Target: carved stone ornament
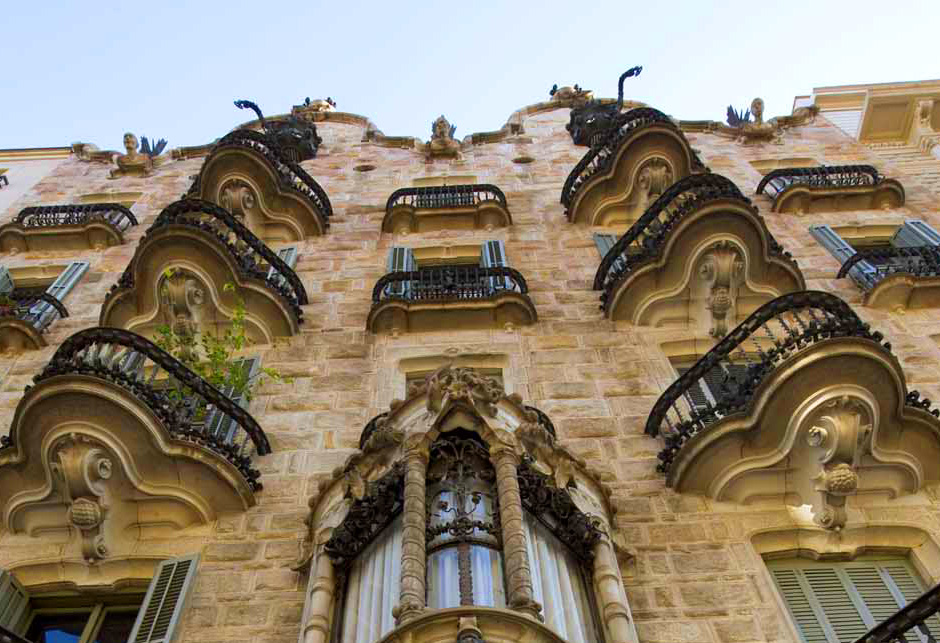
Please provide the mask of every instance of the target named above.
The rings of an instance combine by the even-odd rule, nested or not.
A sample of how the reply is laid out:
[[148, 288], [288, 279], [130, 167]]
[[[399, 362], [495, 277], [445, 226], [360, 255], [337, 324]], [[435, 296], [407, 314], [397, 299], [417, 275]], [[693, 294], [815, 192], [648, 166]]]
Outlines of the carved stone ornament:
[[207, 295], [206, 288], [197, 275], [189, 271], [181, 269], [175, 269], [168, 275], [164, 276], [159, 287], [161, 311], [165, 321], [178, 335], [192, 337], [199, 329], [203, 320]]
[[427, 159], [442, 158], [455, 158], [459, 156], [460, 150], [460, 142], [454, 139], [454, 135], [456, 128], [441, 114], [432, 124], [432, 135], [425, 148]]
[[106, 483], [112, 476], [112, 462], [104, 448], [96, 441], [86, 436], [73, 434], [62, 439], [53, 447], [53, 459], [51, 465], [62, 501], [68, 504], [67, 517], [69, 524], [77, 530], [81, 536], [83, 557], [90, 562], [105, 558], [109, 551], [103, 527], [107, 514], [107, 492]]
[[219, 200], [219, 204], [242, 222], [242, 223], [251, 227], [246, 221], [248, 213], [254, 210], [257, 204], [257, 200], [253, 188], [245, 181], [239, 178], [235, 178], [227, 181], [220, 187], [219, 192], [220, 196]]
[[564, 86], [559, 88], [556, 83], [552, 88], [549, 93], [553, 102], [559, 102], [577, 104], [586, 102], [593, 99], [593, 91], [581, 88], [577, 83], [573, 86]]
[[497, 381], [480, 374], [469, 368], [458, 368], [445, 367], [432, 374], [425, 382], [428, 399], [427, 405], [429, 411], [439, 411], [447, 401], [464, 402], [472, 407], [477, 408], [485, 415], [491, 417], [496, 416], [496, 404], [506, 395], [502, 387]]
[[738, 291], [744, 272], [744, 261], [739, 249], [728, 241], [719, 241], [707, 251], [699, 266], [699, 275], [708, 289], [707, 297], [704, 301], [704, 307], [710, 314], [709, 335], [717, 339], [725, 336], [731, 326], [735, 325], [737, 317], [735, 310]]
[[744, 122], [735, 127], [715, 122], [710, 124], [709, 131], [736, 139], [739, 143], [750, 144], [771, 142], [777, 144], [782, 144], [782, 135], [786, 129], [811, 122], [819, 111], [816, 105], [796, 108], [791, 115], [772, 118], [765, 122], [763, 118], [764, 102], [762, 98], [754, 98], [750, 107], [750, 114], [754, 117], [753, 121]]
[[126, 153], [115, 157], [114, 161], [118, 168], [112, 170], [110, 174], [110, 178], [118, 178], [124, 176], [133, 176], [146, 177], [152, 174], [154, 167], [154, 158], [147, 154], [142, 153], [138, 150], [139, 144], [137, 136], [129, 132], [124, 135], [123, 140]]

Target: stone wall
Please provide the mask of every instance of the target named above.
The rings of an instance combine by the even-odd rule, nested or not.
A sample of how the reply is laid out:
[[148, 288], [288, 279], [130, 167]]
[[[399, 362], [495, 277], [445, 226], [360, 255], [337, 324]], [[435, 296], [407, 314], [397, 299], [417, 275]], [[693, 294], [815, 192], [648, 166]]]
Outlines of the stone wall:
[[[151, 556], [202, 552], [202, 563], [180, 642], [296, 641], [306, 578], [292, 569], [302, 555], [308, 499], [323, 480], [353, 452], [365, 423], [406, 392], [401, 361], [417, 357], [500, 356], [506, 388], [549, 414], [564, 445], [587, 460], [615, 490], [619, 535], [636, 556], [622, 567], [640, 638], [646, 643], [794, 641], [795, 635], [751, 537], [773, 529], [814, 528], [807, 518], [779, 504], [745, 507], [674, 494], [655, 470], [661, 442], [642, 433], [651, 406], [676, 375], [660, 345], [667, 341], [698, 339], [706, 351], [711, 341], [691, 332], [646, 328], [605, 320], [591, 284], [600, 259], [589, 228], [567, 223], [559, 198], [564, 179], [586, 149], [573, 146], [565, 128], [567, 108], [524, 118], [524, 135], [506, 142], [464, 147], [461, 160], [426, 162], [422, 152], [363, 143], [361, 127], [334, 123], [317, 125], [324, 142], [316, 159], [302, 164], [329, 194], [335, 213], [328, 235], [300, 244], [297, 269], [309, 296], [302, 333], [275, 346], [255, 346], [251, 351], [292, 381], [262, 386], [249, 409], [270, 438], [274, 453], [259, 460], [265, 486], [252, 510], [160, 540], [141, 540], [139, 549]], [[807, 233], [809, 224], [884, 223], [919, 217], [940, 230], [935, 181], [911, 173], [921, 166], [876, 156], [820, 117], [815, 123], [786, 132], [783, 144], [744, 145], [706, 133], [688, 136], [710, 170], [732, 179], [750, 197], [761, 176], [749, 161], [806, 156], [827, 164], [871, 163], [907, 188], [907, 206], [896, 210], [804, 215], [772, 214], [767, 197], [753, 197], [778, 241], [798, 259], [809, 288], [835, 292], [891, 341], [912, 388], [940, 400], [940, 322], [934, 309], [895, 315], [860, 307], [861, 293], [848, 279], [834, 280], [840, 265]], [[526, 277], [540, 319], [534, 326], [503, 330], [374, 335], [364, 330], [373, 286], [384, 272], [389, 247], [480, 243], [490, 239], [504, 239], [510, 264]], [[124, 245], [96, 253], [26, 253], [2, 258], [8, 267], [88, 258], [92, 268], [65, 301], [72, 315], [51, 327], [48, 349], [0, 358], [0, 425], [8, 426], [23, 390], [64, 339], [79, 329], [96, 325], [101, 302], [132, 256], [137, 240], [160, 210], [186, 192], [203, 159], [167, 162], [151, 178], [108, 179], [106, 166], [72, 159], [60, 165], [2, 213], [6, 222], [24, 206], [69, 202], [84, 194], [112, 190], [145, 194], [132, 208], [140, 221]], [[506, 193], [514, 225], [501, 230], [391, 235], [380, 231], [387, 195], [418, 177], [474, 174], [478, 181], [497, 185]], [[940, 540], [940, 508], [932, 490], [896, 501], [849, 502], [849, 526], [916, 525]], [[59, 557], [67, 545], [0, 531], [0, 568]], [[523, 155], [535, 158], [527, 165], [512, 162]], [[353, 170], [362, 165], [375, 165], [368, 173]]]

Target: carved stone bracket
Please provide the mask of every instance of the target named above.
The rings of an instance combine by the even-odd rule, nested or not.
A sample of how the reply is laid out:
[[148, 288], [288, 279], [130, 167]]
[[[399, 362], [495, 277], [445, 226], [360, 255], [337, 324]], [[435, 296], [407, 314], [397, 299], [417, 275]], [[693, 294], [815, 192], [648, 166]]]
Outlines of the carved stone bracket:
[[103, 526], [108, 510], [106, 483], [112, 476], [113, 462], [101, 444], [86, 436], [71, 434], [54, 445], [50, 464], [63, 501], [69, 505], [67, 515], [68, 523], [82, 535], [82, 555], [89, 563], [107, 557], [109, 549]]
[[713, 337], [720, 338], [727, 334], [729, 327], [735, 324], [736, 318], [735, 309], [739, 286], [744, 273], [744, 260], [739, 248], [727, 241], [720, 241], [707, 250], [699, 266], [699, 276], [705, 283], [709, 291], [703, 303], [705, 308], [710, 314], [710, 323], [709, 334]]
[[200, 278], [190, 271], [183, 269], [173, 269], [171, 273], [162, 277], [159, 289], [161, 312], [165, 321], [178, 335], [192, 337], [199, 329], [203, 321], [206, 306], [207, 288]]
[[499, 383], [492, 379], [478, 373], [472, 369], [459, 367], [441, 369], [430, 376], [423, 386], [427, 393], [427, 409], [432, 412], [439, 412], [448, 401], [465, 403], [477, 409], [487, 417], [494, 417], [496, 413], [496, 405], [505, 395], [505, 391]]

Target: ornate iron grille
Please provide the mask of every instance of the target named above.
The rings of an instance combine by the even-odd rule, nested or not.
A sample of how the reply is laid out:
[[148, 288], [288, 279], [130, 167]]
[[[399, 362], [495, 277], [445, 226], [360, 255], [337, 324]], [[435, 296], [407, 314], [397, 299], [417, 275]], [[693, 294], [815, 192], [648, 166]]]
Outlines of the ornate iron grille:
[[[671, 186], [661, 195], [611, 248], [602, 260], [595, 276], [593, 287], [597, 290], [603, 290], [601, 297], [601, 308], [606, 312], [612, 300], [611, 294], [617, 284], [642, 264], [659, 257], [670, 233], [682, 219], [692, 214], [707, 204], [719, 201], [736, 201], [748, 208], [752, 204], [729, 179], [717, 174], [706, 173], [691, 175], [678, 181]], [[796, 263], [768, 231], [771, 253]]]
[[[566, 216], [571, 219], [570, 208], [578, 192], [592, 177], [609, 169], [614, 161], [621, 144], [634, 133], [644, 128], [654, 126], [663, 126], [672, 130], [685, 141], [684, 135], [668, 116], [653, 108], [635, 108], [618, 115], [614, 120], [611, 128], [605, 131], [605, 138], [589, 150], [576, 165], [567, 178], [563, 187], [560, 202], [566, 207]], [[702, 170], [704, 166], [698, 157], [693, 152], [693, 170]]]
[[[273, 145], [266, 134], [252, 130], [241, 129], [232, 132], [219, 139], [210, 153], [209, 158], [219, 151], [227, 147], [232, 147], [250, 149], [258, 153], [275, 169], [282, 187], [289, 189], [303, 196], [321, 217], [326, 228], [329, 224], [329, 220], [333, 213], [331, 204], [325, 191], [299, 164], [291, 160], [275, 145]], [[198, 176], [189, 190], [188, 195], [198, 194], [201, 180]]]
[[764, 192], [769, 198], [774, 199], [791, 185], [797, 184], [812, 188], [838, 188], [868, 186], [872, 186], [881, 182], [883, 178], [872, 165], [845, 165], [843, 166], [822, 166], [807, 168], [783, 168], [772, 171], [763, 177], [758, 185], [756, 193]]
[[925, 622], [929, 618], [940, 612], [940, 585], [937, 585], [923, 594], [890, 617], [873, 628], [866, 634], [858, 639], [855, 643], [916, 643], [921, 640], [918, 633], [930, 643], [935, 643], [935, 639]]
[[131, 226], [137, 225], [138, 221], [131, 211], [126, 207], [117, 203], [102, 203], [100, 204], [77, 204], [27, 207], [20, 211], [14, 221], [28, 228], [64, 226], [73, 225], [84, 225], [93, 221], [103, 221], [109, 223], [122, 232]]
[[[148, 406], [163, 424], [172, 437], [204, 446], [231, 462], [240, 472], [253, 490], [261, 490], [260, 472], [252, 466], [252, 456], [269, 454], [271, 450], [268, 440], [260, 426], [244, 409], [170, 355], [145, 338], [121, 329], [98, 327], [80, 331], [62, 343], [42, 372], [33, 378], [36, 384], [59, 375], [82, 375], [94, 377], [117, 385]], [[207, 424], [205, 419], [220, 414], [232, 421]], [[11, 445], [11, 437], [5, 436], [0, 439], [4, 447]]]
[[505, 208], [507, 204], [506, 198], [502, 191], [496, 186], [489, 184], [470, 184], [466, 185], [401, 188], [393, 192], [387, 201], [386, 208], [386, 213], [390, 213], [393, 208], [400, 205], [409, 205], [417, 209], [436, 209], [470, 207], [486, 201], [497, 201]]
[[931, 277], [940, 276], [940, 247], [932, 246], [921, 246], [919, 247], [893, 247], [871, 248], [859, 250], [842, 265], [837, 275], [839, 279], [849, 276], [864, 290], [870, 290], [886, 278], [900, 274], [916, 277]]
[[484, 267], [457, 264], [427, 267], [422, 267], [415, 271], [399, 271], [388, 273], [378, 280], [373, 290], [373, 305], [387, 299], [403, 299], [411, 301], [448, 300], [469, 300], [490, 298], [502, 292], [515, 292], [526, 295], [528, 289], [524, 278], [517, 270], [507, 267]]
[[[722, 418], [745, 409], [750, 402], [757, 387], [788, 358], [824, 340], [839, 337], [856, 337], [874, 341], [890, 354], [891, 344], [883, 341], [883, 334], [870, 329], [845, 302], [833, 295], [818, 291], [802, 291], [783, 295], [760, 307], [674, 382], [662, 395], [652, 409], [644, 431], [651, 436], [664, 435], [665, 447], [659, 454], [659, 471], [667, 474], [675, 456], [690, 438]], [[934, 416], [940, 416], [940, 411], [931, 409], [930, 399], [921, 399], [918, 391], [910, 391], [905, 404], [930, 411]], [[710, 389], [711, 397], [705, 398], [694, 393], [705, 388]]]
[[[294, 271], [259, 239], [225, 209], [209, 202], [197, 199], [185, 199], [171, 204], [163, 210], [145, 234], [143, 239], [164, 227], [171, 225], [189, 226], [210, 233], [228, 250], [241, 275], [262, 281], [287, 303], [298, 323], [303, 322], [301, 306], [307, 304], [307, 296], [304, 286]], [[134, 288], [133, 260], [119, 280], [109, 291], [109, 297], [118, 288]]]
[[52, 323], [58, 319], [68, 317], [67, 309], [57, 298], [40, 288], [32, 289], [18, 288], [6, 296], [11, 300], [12, 305], [4, 305], [0, 302], [0, 317], [13, 317], [31, 325], [40, 333], [45, 332]]

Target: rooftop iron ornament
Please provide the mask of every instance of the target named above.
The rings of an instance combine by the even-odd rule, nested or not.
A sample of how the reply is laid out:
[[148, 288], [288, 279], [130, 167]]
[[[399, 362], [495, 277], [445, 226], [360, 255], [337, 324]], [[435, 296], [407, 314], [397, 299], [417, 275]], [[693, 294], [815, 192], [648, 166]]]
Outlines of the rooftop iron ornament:
[[[622, 73], [618, 81], [618, 98], [616, 103], [612, 104], [601, 99], [593, 99], [588, 101], [582, 106], [572, 109], [569, 122], [566, 128], [569, 132], [575, 145], [594, 146], [602, 142], [604, 135], [613, 125], [614, 118], [620, 113], [623, 105], [623, 84], [626, 78], [637, 76], [642, 72], [642, 66], [635, 66]], [[557, 90], [554, 86], [551, 94], [553, 98]], [[576, 91], [582, 91], [576, 86]]]
[[731, 104], [727, 108], [727, 113], [726, 122], [731, 127], [739, 127], [746, 123], [750, 122], [750, 109], [742, 109], [741, 112], [737, 112]]
[[257, 104], [248, 100], [235, 100], [234, 105], [240, 109], [250, 109], [256, 113], [266, 137], [288, 160], [297, 163], [315, 158], [319, 147], [322, 142], [322, 138], [318, 136], [315, 125], [291, 115], [286, 116], [283, 120], [266, 120]]

